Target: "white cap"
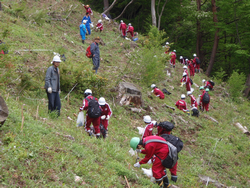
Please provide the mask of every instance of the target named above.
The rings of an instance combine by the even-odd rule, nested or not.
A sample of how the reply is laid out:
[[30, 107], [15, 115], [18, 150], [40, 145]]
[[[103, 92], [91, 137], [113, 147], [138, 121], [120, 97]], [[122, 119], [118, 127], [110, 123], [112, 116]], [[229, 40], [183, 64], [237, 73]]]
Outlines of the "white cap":
[[98, 100], [99, 104], [100, 105], [105, 105], [106, 103], [105, 98], [102, 97]]
[[207, 81], [205, 80], [204, 78], [202, 81], [203, 83]]
[[185, 65], [184, 64], [183, 69], [187, 69], [187, 66]]
[[173, 50], [173, 52], [176, 52], [176, 50]]
[[154, 127], [157, 123], [157, 121], [151, 121], [151, 123], [153, 123]]
[[183, 76], [186, 76], [188, 74], [185, 72], [183, 72]]
[[154, 84], [152, 84], [151, 87], [152, 88], [156, 87], [156, 85]]
[[187, 94], [187, 95], [191, 95], [192, 93], [192, 91], [188, 91]]
[[185, 99], [186, 98], [184, 94], [182, 94], [181, 97], [181, 99]]
[[194, 57], [196, 57], [196, 54], [193, 54]]
[[131, 26], [131, 23], [127, 24], [130, 26]]
[[57, 55], [55, 56], [54, 56], [52, 61], [51, 64], [53, 64], [53, 62], [61, 62], [61, 60], [59, 56]]
[[166, 45], [170, 44], [168, 43], [170, 42], [166, 42]]
[[123, 20], [119, 21], [122, 23], [123, 23]]
[[86, 89], [84, 93], [86, 94], [89, 93], [87, 94], [92, 94], [92, 91], [90, 89]]
[[98, 23], [101, 23], [102, 22], [101, 18], [99, 21], [98, 19]]
[[180, 59], [183, 59], [183, 56], [180, 56]]
[[88, 20], [83, 20], [82, 24], [83, 23], [85, 23], [86, 25], [87, 21]]
[[151, 121], [151, 117], [147, 115], [143, 117], [143, 119], [145, 123], [150, 123]]

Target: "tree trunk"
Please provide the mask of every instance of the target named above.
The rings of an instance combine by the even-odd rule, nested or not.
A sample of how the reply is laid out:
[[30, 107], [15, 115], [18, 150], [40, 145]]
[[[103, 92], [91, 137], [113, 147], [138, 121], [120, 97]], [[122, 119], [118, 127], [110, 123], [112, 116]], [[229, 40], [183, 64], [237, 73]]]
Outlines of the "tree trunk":
[[152, 25], [156, 27], [156, 18], [155, 5], [155, 0], [151, 0], [151, 9], [152, 21]]
[[[103, 1], [104, 3], [104, 10], [103, 8], [104, 11], [109, 8], [109, 0], [105, 0]], [[107, 14], [105, 15], [109, 15], [109, 11], [105, 13]]]
[[[219, 29], [216, 29], [214, 39], [214, 43], [210, 59], [209, 65], [207, 69], [206, 74], [208, 76], [210, 75], [215, 61], [215, 58], [218, 46], [219, 41], [218, 32], [219, 34]], [[211, 0], [212, 5], [213, 17], [213, 21], [215, 26], [217, 26], [218, 21], [217, 16], [216, 0]]]
[[[248, 87], [244, 90], [244, 94], [247, 98], [249, 96], [250, 88], [250, 72], [247, 77], [246, 83], [246, 87]], [[250, 58], [249, 60], [249, 67], [250, 65]], [[250, 69], [250, 67], [248, 68]], [[249, 71], [250, 71], [250, 70], [249, 70]]]
[[2, 11], [2, 6], [0, 1], [0, 11]]
[[[200, 54], [201, 55], [200, 53], [201, 45], [201, 26], [200, 21], [197, 17], [197, 37], [196, 50], [197, 58], [198, 56], [201, 60]], [[201, 9], [201, 0], [197, 0], [197, 9], [199, 13]]]
[[120, 15], [113, 19], [115, 20], [119, 18], [121, 16], [122, 16], [128, 6], [132, 3], [133, 3], [134, 0], [131, 0], [125, 7]]
[[[166, 0], [162, 8], [161, 12], [158, 16], [158, 30], [160, 30], [161, 19], [165, 6], [167, 2], [167, 0]], [[159, 5], [158, 4], [158, 6], [159, 6]]]
[[111, 3], [110, 7], [105, 10], [102, 14], [105, 14], [111, 10], [114, 6], [117, 0], [114, 0], [112, 4]]

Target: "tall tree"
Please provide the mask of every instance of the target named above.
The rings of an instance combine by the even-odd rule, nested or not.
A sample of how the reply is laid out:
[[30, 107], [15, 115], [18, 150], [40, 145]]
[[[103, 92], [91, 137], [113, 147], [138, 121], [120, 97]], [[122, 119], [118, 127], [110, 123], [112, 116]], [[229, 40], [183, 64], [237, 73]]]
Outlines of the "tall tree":
[[162, 15], [165, 8], [166, 4], [168, 0], [166, 0], [163, 6], [162, 7], [161, 13], [159, 13], [159, 9], [160, 3], [161, 0], [159, 0], [158, 3], [157, 9], [158, 19], [158, 30], [160, 30], [161, 20]]
[[155, 0], [151, 0], [151, 9], [152, 23], [153, 26], [157, 27], [157, 26], [156, 23], [157, 25], [156, 18], [155, 4]]
[[[103, 8], [104, 11], [109, 8], [109, 0], [103, 0], [104, 4], [104, 10]], [[106, 12], [107, 15], [109, 15], [109, 12]]]

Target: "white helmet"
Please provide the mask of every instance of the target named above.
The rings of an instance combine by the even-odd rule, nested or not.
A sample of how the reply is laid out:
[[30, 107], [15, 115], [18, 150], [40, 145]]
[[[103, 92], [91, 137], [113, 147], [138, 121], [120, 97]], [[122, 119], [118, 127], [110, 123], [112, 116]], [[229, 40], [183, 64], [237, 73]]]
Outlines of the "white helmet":
[[204, 80], [203, 78], [202, 83], [206, 82], [205, 78]]
[[119, 21], [122, 23], [123, 23], [123, 20]]
[[153, 84], [152, 83], [151, 88], [155, 88], [156, 86], [157, 85]]
[[173, 52], [176, 52], [176, 50], [173, 50]]
[[98, 101], [99, 103], [99, 105], [105, 105], [106, 103], [105, 98], [101, 97], [100, 97]]
[[185, 65], [184, 64], [183, 69], [187, 69], [187, 66]]
[[183, 59], [183, 56], [180, 56], [180, 59]]
[[187, 74], [186, 72], [183, 72], [183, 77], [188, 75]]
[[61, 62], [61, 60], [59, 56], [57, 55], [55, 56], [54, 56], [52, 61], [51, 64], [53, 64], [53, 62]]
[[196, 54], [193, 54], [194, 57], [196, 57]]
[[127, 24], [130, 26], [131, 26], [131, 23]]
[[150, 123], [151, 121], [151, 117], [147, 115], [143, 117], [143, 119], [145, 123]]
[[192, 91], [188, 91], [187, 94], [187, 95], [191, 95], [192, 93]]
[[157, 121], [151, 121], [151, 123], [155, 126], [157, 123]]
[[168, 43], [170, 42], [166, 42], [166, 45], [170, 44]]
[[186, 98], [184, 94], [182, 94], [181, 97], [181, 99], [185, 99]]
[[90, 96], [88, 95], [92, 95], [92, 91], [90, 89], [86, 89], [84, 93], [85, 97]]
[[87, 20], [83, 20], [82, 24], [83, 23], [86, 24], [87, 22]]
[[99, 21], [98, 19], [98, 23], [101, 23], [102, 22], [101, 18]]

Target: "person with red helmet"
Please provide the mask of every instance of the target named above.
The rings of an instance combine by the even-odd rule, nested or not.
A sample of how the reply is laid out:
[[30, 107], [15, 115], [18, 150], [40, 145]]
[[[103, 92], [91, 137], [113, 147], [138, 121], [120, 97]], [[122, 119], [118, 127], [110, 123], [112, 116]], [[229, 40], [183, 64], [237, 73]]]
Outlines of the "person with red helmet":
[[122, 21], [124, 20], [119, 21], [121, 22], [119, 28], [119, 29], [122, 33], [122, 37], [125, 38], [126, 34], [127, 25]]
[[165, 97], [164, 93], [159, 89], [157, 88], [155, 84], [152, 84], [151, 87], [153, 90], [152, 91], [156, 96], [157, 97], [161, 98], [159, 99], [164, 99]]
[[93, 15], [93, 13], [89, 5], [85, 5], [87, 6], [83, 5], [86, 10], [86, 13], [89, 13], [89, 15]]

